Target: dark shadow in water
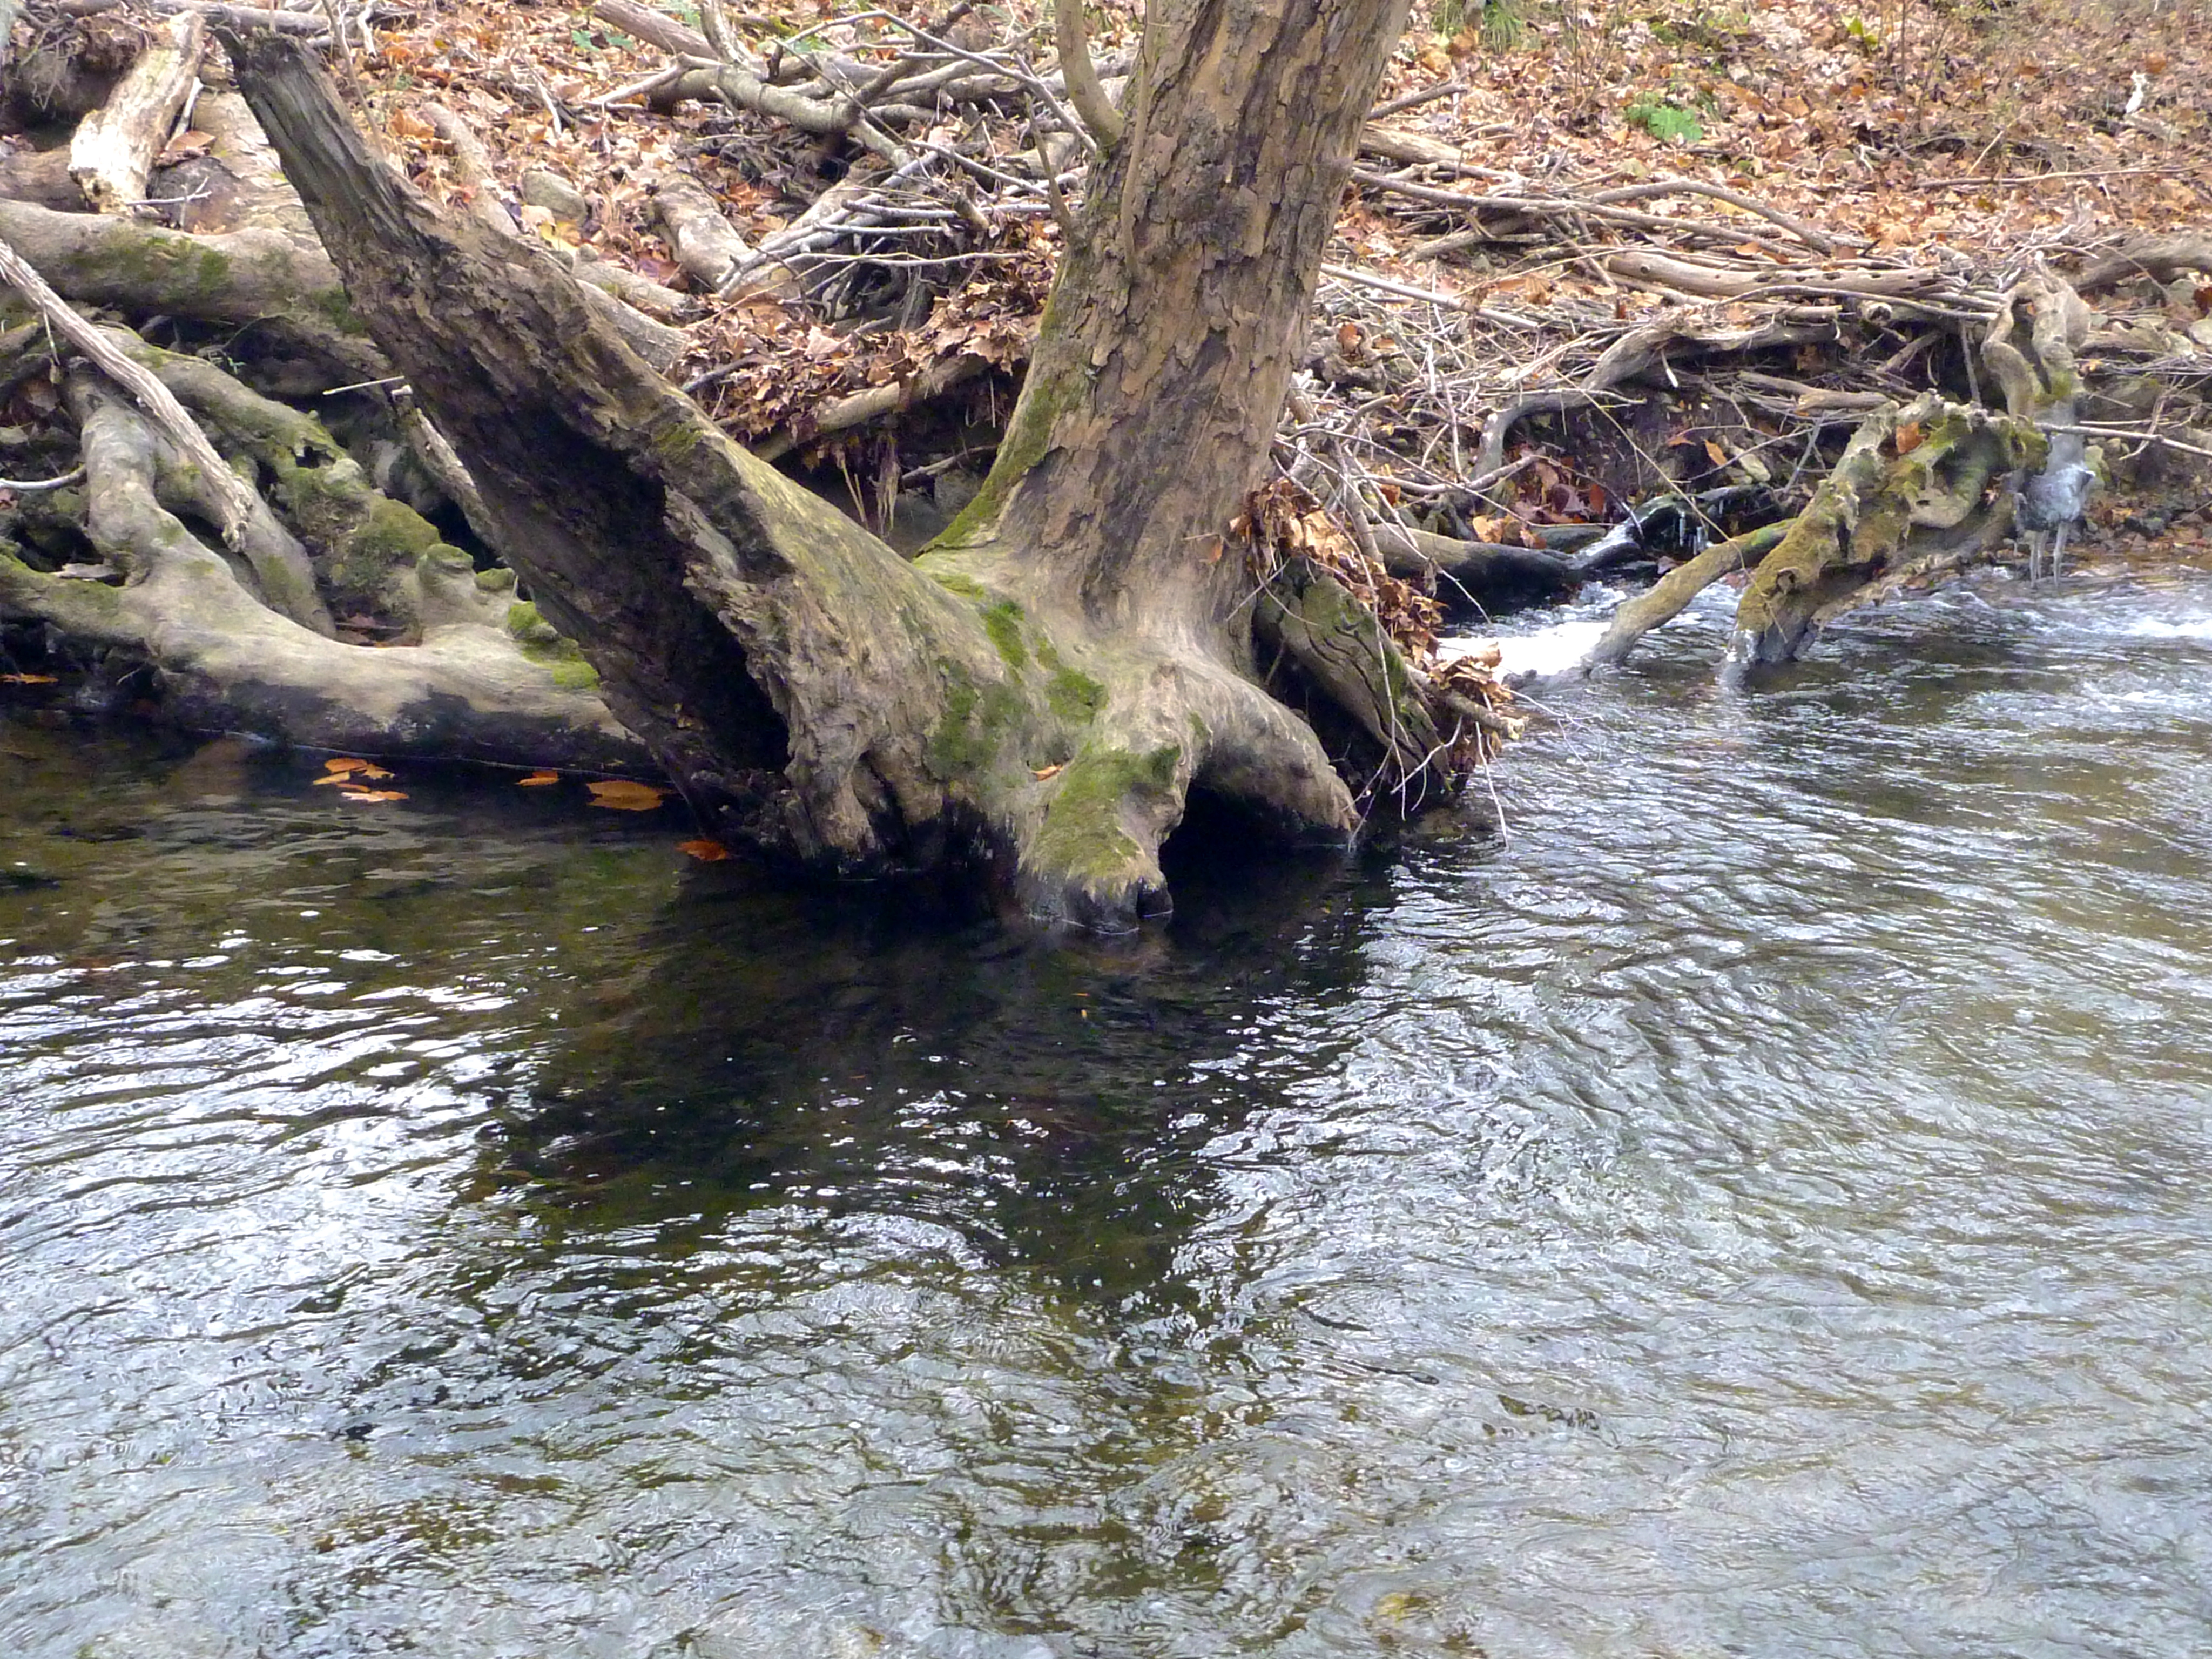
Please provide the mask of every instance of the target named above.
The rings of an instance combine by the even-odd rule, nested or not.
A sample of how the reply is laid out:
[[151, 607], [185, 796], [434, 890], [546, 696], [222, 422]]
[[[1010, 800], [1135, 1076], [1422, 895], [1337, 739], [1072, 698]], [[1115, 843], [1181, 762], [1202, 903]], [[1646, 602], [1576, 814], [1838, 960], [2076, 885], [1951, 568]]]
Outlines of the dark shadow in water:
[[994, 1260], [1039, 1266], [1091, 1295], [1163, 1289], [1173, 1249], [1207, 1202], [1200, 1149], [1224, 1127], [1279, 1097], [1284, 1080], [1325, 1069], [1343, 1036], [1300, 1030], [1291, 1010], [1340, 1004], [1361, 984], [1369, 917], [1393, 895], [1386, 854], [1223, 854], [1218, 836], [1170, 869], [1179, 908], [1172, 922], [1129, 939], [1100, 939], [981, 921], [951, 927], [862, 891], [838, 896], [758, 889], [671, 909], [659, 919], [630, 980], [564, 1017], [565, 1038], [507, 1136], [505, 1168], [559, 1211], [563, 1227], [714, 1223], [751, 1206], [791, 1206], [811, 1214], [896, 1213], [951, 1226]]

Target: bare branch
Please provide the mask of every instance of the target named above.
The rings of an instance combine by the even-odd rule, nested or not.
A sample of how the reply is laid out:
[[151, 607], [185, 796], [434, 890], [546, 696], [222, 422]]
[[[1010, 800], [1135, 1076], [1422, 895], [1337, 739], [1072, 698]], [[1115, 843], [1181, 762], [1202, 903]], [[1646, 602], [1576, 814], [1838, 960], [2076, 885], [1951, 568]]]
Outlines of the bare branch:
[[1054, 19], [1058, 51], [1071, 101], [1102, 151], [1110, 150], [1120, 142], [1125, 130], [1124, 118], [1106, 95], [1089, 53], [1082, 16], [1082, 0], [1054, 0]]

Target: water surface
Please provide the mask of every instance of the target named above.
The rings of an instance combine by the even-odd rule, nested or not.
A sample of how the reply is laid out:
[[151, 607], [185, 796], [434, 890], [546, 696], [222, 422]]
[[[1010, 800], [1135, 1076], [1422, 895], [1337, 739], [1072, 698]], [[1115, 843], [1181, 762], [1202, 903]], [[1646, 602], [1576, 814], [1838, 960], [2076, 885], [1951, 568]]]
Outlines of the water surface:
[[1183, 872], [1174, 925], [1129, 947], [907, 917], [869, 894], [797, 895], [674, 850], [685, 830], [477, 779], [404, 776], [404, 803], [342, 804], [305, 759], [39, 724], [22, 698], [0, 731], [0, 1645], [24, 1656], [1057, 1656], [2172, 1655], [2212, 1652], [2212, 579], [2023, 591], [2001, 581], [1885, 609], [1753, 690], [1715, 685], [1721, 624], [1701, 606], [1620, 675], [1534, 693], [1558, 720], [1495, 769], [1504, 835], [1445, 816], [1385, 853]]

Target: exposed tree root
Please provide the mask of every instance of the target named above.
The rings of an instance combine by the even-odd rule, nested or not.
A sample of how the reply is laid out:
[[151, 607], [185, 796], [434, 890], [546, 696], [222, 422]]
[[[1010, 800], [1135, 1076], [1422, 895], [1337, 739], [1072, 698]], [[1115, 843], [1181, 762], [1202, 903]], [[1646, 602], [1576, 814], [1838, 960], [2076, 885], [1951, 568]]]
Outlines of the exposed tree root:
[[161, 501], [164, 445], [143, 420], [83, 374], [72, 381], [88, 472], [86, 532], [121, 585], [35, 570], [11, 548], [0, 551], [0, 605], [48, 622], [80, 641], [123, 653], [123, 666], [151, 665], [173, 714], [185, 723], [299, 744], [386, 755], [416, 754], [603, 769], [650, 769], [651, 759], [589, 690], [554, 663], [533, 662], [511, 633], [491, 617], [466, 557], [445, 549], [422, 568], [422, 643], [410, 650], [381, 651], [338, 643], [276, 614]]

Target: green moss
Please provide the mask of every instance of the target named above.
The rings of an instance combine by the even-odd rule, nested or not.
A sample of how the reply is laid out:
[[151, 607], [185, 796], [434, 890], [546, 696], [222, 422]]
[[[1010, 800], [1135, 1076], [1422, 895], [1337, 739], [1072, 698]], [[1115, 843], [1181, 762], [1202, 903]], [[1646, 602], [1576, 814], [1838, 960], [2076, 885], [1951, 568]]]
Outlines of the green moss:
[[970, 545], [987, 538], [995, 526], [1009, 492], [1050, 452], [1060, 416], [1080, 400], [1088, 384], [1079, 365], [1071, 362], [1049, 380], [1040, 374], [1036, 365], [1048, 357], [1042, 343], [1055, 335], [1064, 283], [1054, 283], [1040, 328], [1040, 345], [1032, 354], [1032, 367], [1012, 420], [978, 492], [929, 546], [951, 548]]
[[550, 623], [544, 621], [535, 605], [526, 601], [518, 601], [510, 605], [505, 621], [507, 630], [520, 642], [526, 645], [544, 645], [559, 641], [562, 637]]
[[1124, 878], [1144, 854], [1122, 823], [1122, 806], [1132, 799], [1172, 791], [1182, 750], [1170, 744], [1142, 754], [1122, 748], [1088, 747], [1065, 768], [1030, 853], [1034, 866], [1084, 884], [1111, 883]]
[[687, 421], [668, 422], [653, 434], [650, 440], [651, 449], [665, 459], [673, 461], [685, 459], [699, 447], [704, 436], [697, 423]]
[[477, 572], [473, 580], [479, 590], [488, 593], [495, 593], [512, 591], [515, 587], [516, 577], [513, 571], [504, 567], [497, 567]]
[[1018, 673], [1028, 665], [1029, 654], [1022, 637], [1023, 609], [1012, 600], [1005, 600], [982, 610], [981, 621], [986, 632], [1007, 666]]
[[1036, 647], [1036, 657], [1048, 676], [1045, 689], [1048, 705], [1055, 716], [1070, 724], [1086, 724], [1095, 719], [1105, 703], [1105, 687], [1088, 676], [1066, 666], [1060, 652], [1048, 640], [1040, 640]]
[[156, 234], [124, 239], [103, 255], [94, 256], [121, 288], [140, 290], [150, 295], [165, 295], [184, 302], [212, 301], [222, 295], [233, 284], [233, 262], [228, 255], [193, 238], [179, 234]]
[[311, 307], [340, 333], [356, 337], [367, 337], [368, 331], [366, 323], [352, 308], [343, 288], [335, 288], [317, 291], [311, 298]]
[[435, 526], [404, 504], [374, 495], [367, 501], [367, 511], [351, 524], [350, 531], [334, 543], [327, 564], [327, 577], [339, 589], [376, 593], [394, 572], [413, 568], [422, 560], [442, 561], [456, 573], [471, 564], [466, 555], [444, 543]]
[[947, 693], [944, 712], [928, 739], [926, 761], [933, 775], [943, 781], [976, 769], [986, 757], [980, 751], [975, 716], [981, 694], [973, 684], [962, 679], [951, 684]]
[[1046, 684], [1047, 700], [1054, 715], [1071, 723], [1086, 723], [1095, 719], [1105, 702], [1105, 689], [1100, 683], [1077, 671], [1060, 665], [1051, 675]]
[[926, 565], [923, 571], [947, 591], [965, 599], [981, 603], [989, 599], [988, 591], [975, 579], [963, 572], [939, 568]]
[[945, 664], [948, 686], [945, 711], [928, 738], [925, 761], [933, 776], [945, 781], [973, 777], [986, 770], [1005, 752], [1009, 738], [1018, 736], [1027, 722], [1028, 704], [1013, 684], [1002, 684], [980, 687], [957, 665]]
[[510, 605], [504, 623], [526, 659], [546, 669], [556, 687], [580, 691], [596, 688], [601, 681], [597, 672], [583, 657], [577, 646], [545, 621], [534, 604], [519, 601]]

